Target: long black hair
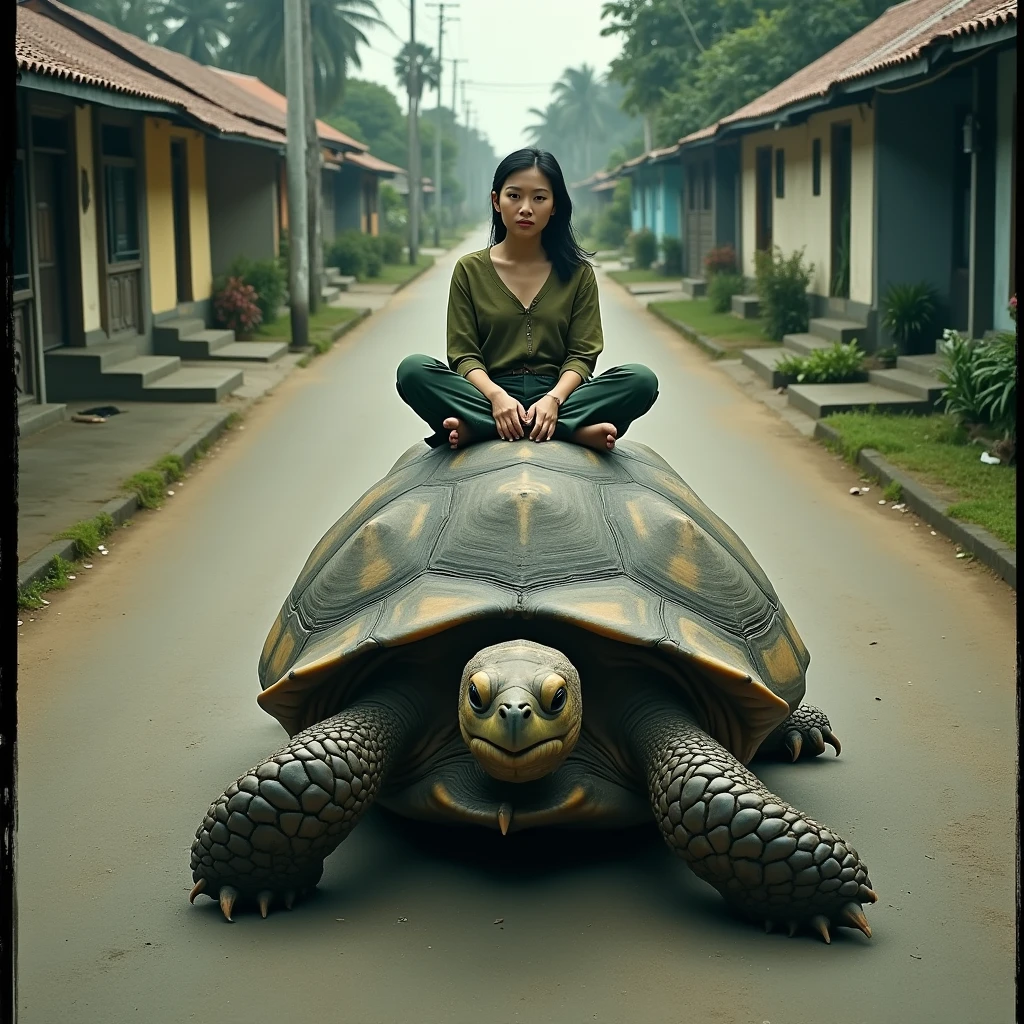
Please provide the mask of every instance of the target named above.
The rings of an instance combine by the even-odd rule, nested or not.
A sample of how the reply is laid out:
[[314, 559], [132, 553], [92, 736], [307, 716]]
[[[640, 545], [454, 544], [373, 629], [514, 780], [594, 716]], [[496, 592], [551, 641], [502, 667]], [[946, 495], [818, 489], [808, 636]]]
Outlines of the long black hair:
[[[507, 178], [515, 172], [536, 166], [551, 182], [553, 205], [556, 212], [542, 231], [541, 243], [560, 280], [566, 283], [583, 263], [587, 263], [594, 254], [583, 250], [578, 243], [572, 227], [572, 204], [561, 169], [555, 157], [549, 152], [533, 148], [524, 148], [511, 153], [500, 162], [494, 174], [492, 191], [499, 196]], [[491, 202], [492, 219], [490, 245], [502, 242], [508, 233], [499, 211], [495, 210]]]

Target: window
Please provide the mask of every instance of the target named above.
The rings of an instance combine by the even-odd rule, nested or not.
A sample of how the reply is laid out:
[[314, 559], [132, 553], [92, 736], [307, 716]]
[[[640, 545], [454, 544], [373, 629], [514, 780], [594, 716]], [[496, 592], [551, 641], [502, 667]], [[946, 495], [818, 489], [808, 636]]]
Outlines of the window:
[[812, 194], [815, 196], [821, 196], [821, 141], [819, 137], [812, 140]]
[[101, 146], [103, 155], [130, 159], [134, 157], [132, 131], [129, 127], [111, 124], [103, 124], [101, 135]]
[[107, 165], [105, 171], [106, 226], [108, 261], [112, 263], [134, 262], [140, 260], [136, 192], [136, 172], [134, 167]]
[[785, 197], [785, 156], [784, 149], [775, 149], [775, 197], [781, 199]]
[[19, 159], [15, 163], [14, 180], [14, 228], [13, 251], [13, 291], [16, 293], [29, 290], [31, 286], [28, 239], [27, 204], [25, 189], [25, 173], [23, 160]]
[[32, 116], [32, 124], [33, 148], [66, 151], [67, 147], [67, 124], [65, 119], [43, 116]]
[[710, 210], [712, 206], [712, 165], [710, 161], [704, 161], [702, 165], [702, 184], [703, 200], [702, 205], [704, 210]]

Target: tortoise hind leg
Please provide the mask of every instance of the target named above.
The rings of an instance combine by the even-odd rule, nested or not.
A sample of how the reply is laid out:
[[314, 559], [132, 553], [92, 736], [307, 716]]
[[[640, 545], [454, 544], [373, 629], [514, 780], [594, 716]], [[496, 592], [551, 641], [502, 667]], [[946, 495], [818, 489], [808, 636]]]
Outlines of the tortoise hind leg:
[[714, 886], [734, 909], [750, 919], [789, 925], [792, 934], [799, 925], [809, 925], [830, 942], [829, 927], [852, 926], [871, 936], [861, 904], [876, 901], [865, 866], [855, 850], [830, 831], [771, 793], [756, 777], [681, 710], [663, 707], [643, 709], [628, 720], [627, 729], [639, 761], [646, 771], [652, 807], [667, 843], [700, 877]]
[[764, 740], [758, 751], [758, 756], [786, 754], [794, 763], [801, 755], [815, 757], [825, 752], [827, 743], [834, 748], [837, 756], [842, 752], [839, 739], [832, 731], [829, 720], [825, 712], [811, 705], [802, 704]]
[[228, 921], [237, 902], [256, 901], [264, 918], [272, 902], [281, 898], [289, 910], [296, 897], [314, 888], [322, 875], [324, 859], [344, 840], [374, 801], [387, 770], [411, 735], [416, 718], [412, 706], [393, 693], [355, 704], [339, 714], [295, 735], [290, 742], [237, 780], [209, 808], [190, 850], [194, 887], [190, 899], [202, 892], [218, 901]]

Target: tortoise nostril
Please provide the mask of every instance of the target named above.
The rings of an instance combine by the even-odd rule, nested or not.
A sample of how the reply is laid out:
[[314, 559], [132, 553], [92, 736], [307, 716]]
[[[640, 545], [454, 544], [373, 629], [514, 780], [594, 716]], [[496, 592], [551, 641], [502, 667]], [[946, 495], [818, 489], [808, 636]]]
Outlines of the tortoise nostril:
[[523, 703], [519, 705], [522, 716], [524, 720], [530, 718], [532, 714], [532, 709], [528, 703]]
[[509, 707], [506, 703], [499, 706], [498, 711], [499, 716], [503, 719], [507, 718]]

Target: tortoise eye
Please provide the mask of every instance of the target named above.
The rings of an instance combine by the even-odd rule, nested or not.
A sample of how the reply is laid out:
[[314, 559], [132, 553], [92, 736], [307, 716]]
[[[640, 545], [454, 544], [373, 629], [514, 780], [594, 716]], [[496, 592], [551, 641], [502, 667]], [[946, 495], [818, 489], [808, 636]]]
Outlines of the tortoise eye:
[[550, 708], [551, 712], [559, 712], [565, 705], [567, 697], [567, 692], [565, 687], [560, 687], [555, 693], [552, 698]]
[[483, 702], [475, 683], [471, 683], [468, 692], [469, 700], [474, 709], [479, 710], [483, 710]]
[[471, 706], [477, 711], [483, 711], [492, 701], [492, 688], [490, 678], [486, 672], [478, 671], [471, 676], [468, 691], [468, 696]]

